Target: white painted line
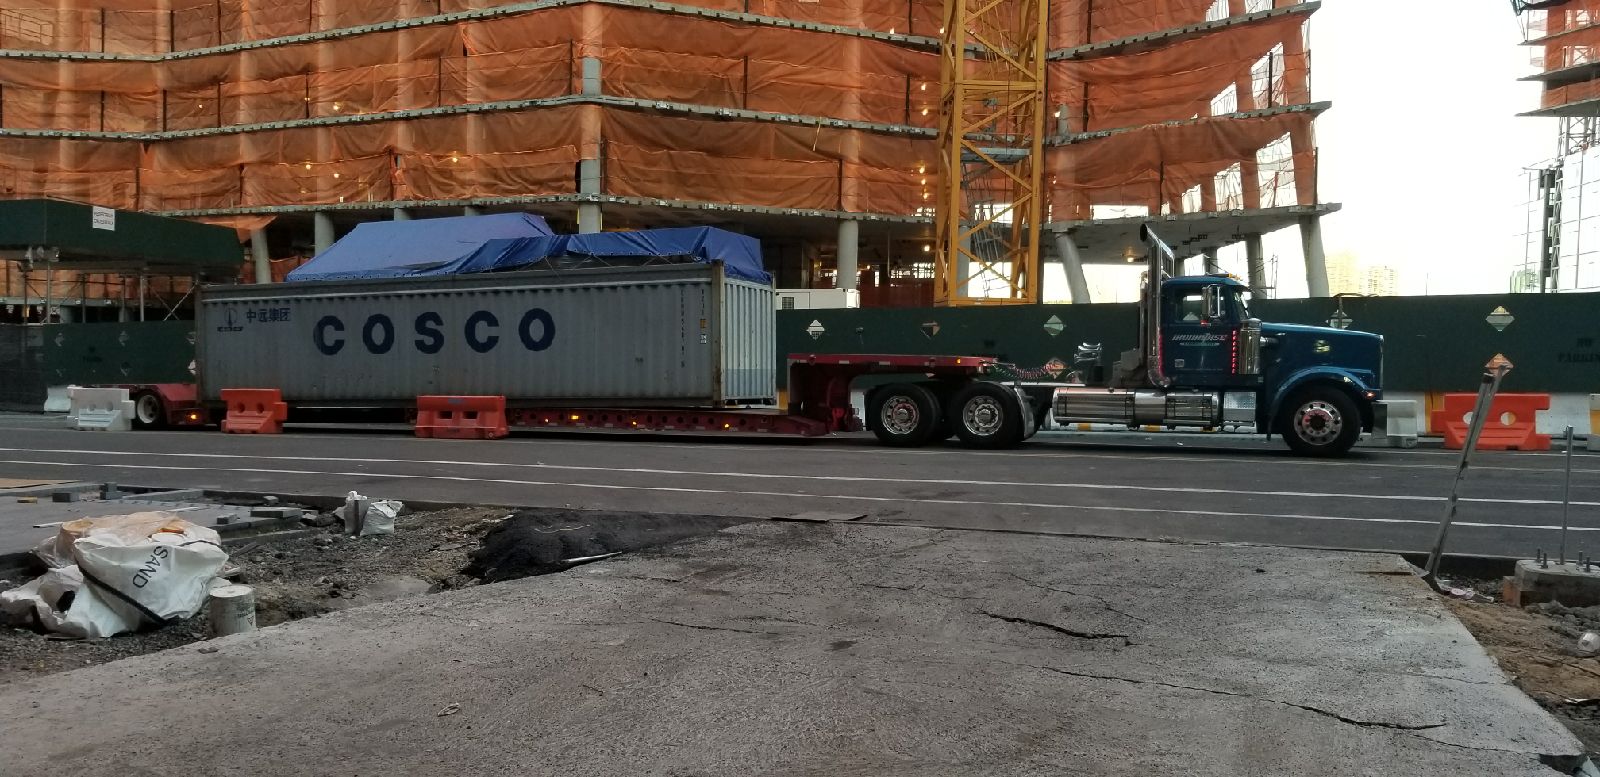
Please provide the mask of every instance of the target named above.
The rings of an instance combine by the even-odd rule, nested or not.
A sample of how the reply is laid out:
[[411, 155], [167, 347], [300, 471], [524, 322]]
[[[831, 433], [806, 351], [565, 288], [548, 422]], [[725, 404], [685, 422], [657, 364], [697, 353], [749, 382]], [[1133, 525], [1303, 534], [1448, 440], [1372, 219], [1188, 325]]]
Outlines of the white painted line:
[[[1327, 492], [1160, 486], [1089, 482], [1050, 482], [873, 476], [809, 475], [781, 473], [722, 472], [643, 468], [491, 462], [439, 459], [412, 460], [408, 459], [296, 456], [272, 456], [243, 454], [101, 451], [82, 449], [33, 450], [0, 448], [4, 452], [25, 452], [99, 456], [120, 456], [228, 459], [349, 464], [390, 464], [523, 469], [766, 480], [803, 480], [846, 483], [1098, 490], [1190, 494], [1437, 503], [1445, 501], [1442, 496], [1397, 494], [1351, 494]], [[1540, 499], [1507, 499], [1463, 497], [1458, 500], [1465, 503], [1526, 506], [1563, 504], [1560, 500]], [[1571, 506], [1600, 507], [1600, 501], [1571, 501]]]
[[[481, 483], [618, 491], [633, 491], [775, 497], [790, 499], [822, 499], [880, 503], [896, 503], [1031, 508], [1169, 515], [1183, 517], [1220, 517], [1435, 526], [1438, 521], [1421, 519], [1373, 518], [1285, 513], [1264, 513], [1209, 510], [1186, 510], [1041, 502], [902, 497], [881, 497], [860, 495], [688, 488], [682, 487], [579, 483], [372, 472], [335, 472], [312, 470], [177, 466], [133, 464], [103, 464], [18, 460], [0, 460], [0, 464], [11, 464], [90, 468], [140, 469], [188, 472], [227, 472], [251, 474], [327, 476]], [[1561, 527], [1556, 525], [1529, 525], [1468, 521], [1455, 521], [1451, 527], [1559, 531]], [[1567, 532], [1600, 532], [1600, 526], [1569, 526]]]

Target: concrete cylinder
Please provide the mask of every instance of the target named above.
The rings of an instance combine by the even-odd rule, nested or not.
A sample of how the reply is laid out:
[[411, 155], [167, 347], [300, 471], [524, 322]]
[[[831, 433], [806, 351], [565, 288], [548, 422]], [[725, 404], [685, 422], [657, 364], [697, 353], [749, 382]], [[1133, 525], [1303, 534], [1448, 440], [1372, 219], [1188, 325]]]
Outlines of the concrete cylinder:
[[270, 255], [265, 229], [257, 229], [252, 231], [250, 240], [255, 282], [259, 284], [272, 283]]
[[315, 211], [313, 214], [314, 246], [316, 254], [320, 254], [328, 250], [335, 241], [335, 229], [330, 215], [323, 211]]
[[210, 589], [208, 608], [208, 620], [212, 636], [225, 636], [231, 634], [250, 632], [256, 629], [255, 601], [253, 588], [243, 585], [226, 585]]

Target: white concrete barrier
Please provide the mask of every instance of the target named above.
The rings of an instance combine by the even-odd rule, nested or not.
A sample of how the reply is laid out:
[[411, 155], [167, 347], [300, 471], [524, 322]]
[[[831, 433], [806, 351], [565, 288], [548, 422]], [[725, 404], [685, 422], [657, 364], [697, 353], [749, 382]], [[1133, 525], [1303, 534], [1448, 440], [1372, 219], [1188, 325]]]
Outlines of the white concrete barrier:
[[134, 412], [134, 404], [129, 398], [128, 389], [113, 389], [73, 387], [69, 389], [70, 405], [69, 423], [76, 430], [117, 431], [130, 431]]
[[69, 391], [76, 386], [49, 386], [47, 390], [47, 397], [43, 407], [43, 413], [68, 413], [71, 409], [71, 401]]
[[1375, 444], [1391, 447], [1402, 448], [1416, 447], [1421, 427], [1420, 409], [1417, 402], [1408, 400], [1377, 401], [1374, 406], [1374, 425], [1372, 440]]

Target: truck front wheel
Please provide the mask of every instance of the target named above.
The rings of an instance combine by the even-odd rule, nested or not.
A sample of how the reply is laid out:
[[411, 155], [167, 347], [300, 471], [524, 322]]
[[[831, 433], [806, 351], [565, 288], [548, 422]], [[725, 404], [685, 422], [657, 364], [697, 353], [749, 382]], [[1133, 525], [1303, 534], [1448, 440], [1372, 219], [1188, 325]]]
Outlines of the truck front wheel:
[[939, 404], [932, 392], [922, 386], [914, 384], [892, 384], [879, 389], [871, 395], [867, 415], [868, 427], [884, 445], [899, 447], [917, 447], [932, 441], [942, 426]]
[[1278, 424], [1280, 432], [1291, 449], [1300, 455], [1322, 457], [1340, 456], [1349, 451], [1358, 440], [1361, 432], [1361, 417], [1354, 401], [1340, 389], [1327, 386], [1311, 386], [1296, 392], [1283, 406]]
[[958, 392], [952, 400], [948, 411], [958, 437], [969, 447], [990, 449], [1014, 447], [1024, 440], [1027, 431], [1022, 413], [1027, 412], [1015, 391], [995, 383], [975, 382]]

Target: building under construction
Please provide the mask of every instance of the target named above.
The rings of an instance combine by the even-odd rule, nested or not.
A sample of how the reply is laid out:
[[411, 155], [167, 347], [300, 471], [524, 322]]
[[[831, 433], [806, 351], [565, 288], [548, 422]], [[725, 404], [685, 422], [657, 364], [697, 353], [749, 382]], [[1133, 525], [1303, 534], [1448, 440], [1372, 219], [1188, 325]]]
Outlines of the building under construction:
[[1522, 116], [1558, 118], [1558, 132], [1551, 147], [1556, 156], [1528, 170], [1528, 212], [1524, 268], [1511, 276], [1511, 291], [1567, 291], [1600, 289], [1600, 0], [1516, 0], [1525, 38], [1536, 72], [1522, 80], [1538, 82], [1542, 86], [1540, 105]]
[[[570, 231], [706, 224], [757, 236], [780, 287], [860, 288], [863, 305], [923, 305], [933, 301], [943, 5], [936, 0], [550, 0], [502, 4], [489, 0], [2, 0], [0, 15], [0, 198], [55, 198], [201, 220], [238, 229], [245, 280], [277, 278], [362, 221], [514, 210], [535, 212]], [[1039, 0], [1045, 21], [1042, 252], [1044, 261], [1062, 261], [1072, 301], [1088, 301], [1083, 264], [1128, 262], [1137, 249], [1136, 228], [1147, 217], [1165, 218], [1164, 236], [1188, 255], [1212, 257], [1224, 245], [1246, 242], [1254, 284], [1265, 288], [1260, 235], [1292, 226], [1302, 230], [1311, 294], [1327, 294], [1317, 218], [1338, 206], [1318, 202], [1313, 121], [1328, 104], [1312, 102], [1305, 28], [1318, 3], [1263, 0]], [[125, 295], [127, 279], [56, 276], [53, 285], [91, 299]], [[6, 302], [37, 297], [50, 266], [25, 265], [6, 272]]]

